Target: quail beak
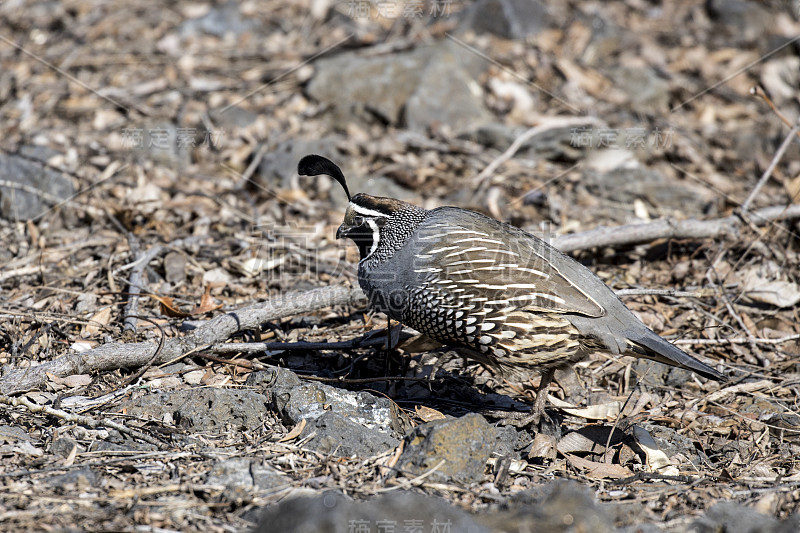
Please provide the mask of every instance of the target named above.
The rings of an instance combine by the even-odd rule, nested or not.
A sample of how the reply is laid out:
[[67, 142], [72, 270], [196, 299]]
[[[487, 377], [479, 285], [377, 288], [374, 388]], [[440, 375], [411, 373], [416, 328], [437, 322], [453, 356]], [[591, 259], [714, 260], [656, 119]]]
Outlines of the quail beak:
[[352, 228], [344, 224], [342, 224], [337, 228], [336, 235], [336, 239], [340, 239], [346, 237], [347, 237], [348, 233]]

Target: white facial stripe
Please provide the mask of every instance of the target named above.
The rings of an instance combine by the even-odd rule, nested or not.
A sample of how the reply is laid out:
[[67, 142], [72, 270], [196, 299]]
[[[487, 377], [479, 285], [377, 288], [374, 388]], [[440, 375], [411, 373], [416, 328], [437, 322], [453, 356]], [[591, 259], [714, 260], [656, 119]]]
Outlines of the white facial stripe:
[[353, 210], [362, 215], [385, 218], [390, 218], [390, 215], [377, 211], [368, 209], [351, 202], [349, 205]]
[[365, 259], [372, 255], [376, 250], [379, 244], [380, 234], [379, 229], [377, 223], [373, 220], [368, 218], [366, 221], [372, 231], [372, 240], [371, 247], [369, 253]]

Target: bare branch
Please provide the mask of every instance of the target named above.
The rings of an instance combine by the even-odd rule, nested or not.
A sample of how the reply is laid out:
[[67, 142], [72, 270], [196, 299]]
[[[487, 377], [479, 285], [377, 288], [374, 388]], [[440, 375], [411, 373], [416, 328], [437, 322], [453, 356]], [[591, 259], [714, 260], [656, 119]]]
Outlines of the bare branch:
[[[219, 343], [239, 331], [258, 328], [263, 323], [332, 306], [357, 304], [363, 297], [361, 290], [338, 285], [304, 292], [291, 292], [251, 306], [224, 314], [204, 323], [184, 336], [167, 340], [160, 354], [154, 363], [158, 364], [179, 358], [207, 346]], [[47, 380], [46, 372], [62, 377], [74, 374], [134, 367], [148, 363], [158, 344], [152, 342], [126, 343], [108, 343], [85, 352], [69, 354], [31, 368], [7, 372], [0, 380], [0, 395], [12, 395], [37, 388]]]
[[[705, 221], [694, 219], [685, 220], [663, 219], [647, 223], [610, 227], [602, 227], [584, 232], [559, 236], [552, 240], [552, 244], [561, 251], [566, 252], [596, 247], [633, 245], [665, 238], [682, 239], [690, 239], [713, 238], [736, 235], [743, 222], [738, 216], [732, 215], [727, 217]], [[753, 222], [757, 224], [800, 218], [800, 204], [785, 206], [773, 206], [754, 211], [748, 214]]]

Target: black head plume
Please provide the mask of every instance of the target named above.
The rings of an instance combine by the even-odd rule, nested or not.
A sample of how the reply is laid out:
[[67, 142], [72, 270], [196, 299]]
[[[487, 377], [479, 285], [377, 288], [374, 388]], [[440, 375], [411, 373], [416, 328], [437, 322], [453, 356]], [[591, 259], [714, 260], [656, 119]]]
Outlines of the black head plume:
[[344, 175], [339, 167], [327, 158], [317, 155], [306, 155], [298, 162], [298, 175], [309, 176], [327, 175], [333, 178], [342, 185], [349, 201], [351, 198]]

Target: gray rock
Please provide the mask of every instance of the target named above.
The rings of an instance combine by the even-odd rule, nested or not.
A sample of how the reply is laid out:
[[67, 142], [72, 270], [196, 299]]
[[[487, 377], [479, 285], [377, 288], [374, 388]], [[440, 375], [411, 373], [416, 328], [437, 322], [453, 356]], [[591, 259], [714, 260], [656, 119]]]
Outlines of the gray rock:
[[708, 0], [705, 5], [711, 20], [722, 25], [726, 46], [743, 46], [760, 41], [769, 33], [770, 26], [773, 22], [773, 15], [757, 2], [746, 0]]
[[366, 392], [354, 392], [319, 383], [307, 383], [288, 389], [273, 389], [273, 399], [275, 407], [284, 419], [291, 424], [296, 424], [305, 419], [312, 421], [329, 412], [337, 413], [345, 418], [366, 428], [379, 430], [386, 433], [399, 432], [403, 425], [398, 419], [399, 413], [389, 399], [376, 397]]
[[72, 470], [64, 474], [53, 476], [46, 479], [47, 483], [56, 488], [59, 493], [68, 493], [81, 492], [90, 487], [96, 487], [100, 481], [96, 473], [90, 467], [87, 466]]
[[538, 33], [550, 25], [550, 17], [546, 7], [540, 2], [536, 0], [479, 0], [466, 9], [459, 28], [461, 32], [469, 30], [479, 33], [491, 33], [507, 39], [522, 39]]
[[429, 422], [416, 427], [405, 437], [405, 449], [398, 462], [397, 468], [408, 475], [413, 476], [428, 473], [432, 468], [441, 465], [427, 478], [446, 482], [470, 483], [483, 480], [486, 463], [493, 452], [497, 429], [487, 423], [483, 417], [472, 412], [460, 418], [450, 418]]
[[144, 396], [127, 402], [125, 406], [131, 416], [162, 420], [168, 415], [177, 426], [188, 427], [198, 431], [206, 431], [217, 433], [228, 431], [231, 427], [237, 429], [252, 429], [261, 426], [268, 409], [269, 401], [266, 396], [253, 391], [241, 390], [200, 388], [194, 389], [157, 393]]
[[[327, 136], [315, 139], [295, 139], [278, 143], [270, 148], [263, 157], [252, 179], [256, 184], [269, 188], [294, 188], [300, 184], [291, 182], [296, 177], [298, 161], [304, 156], [310, 154], [316, 154], [330, 159], [335, 162], [345, 160], [343, 153], [336, 146], [342, 139], [337, 136]], [[312, 183], [303, 181], [304, 188]], [[346, 171], [346, 164], [342, 167]], [[310, 178], [301, 178], [308, 181]]]
[[622, 90], [627, 96], [631, 109], [636, 112], [648, 115], [663, 115], [669, 108], [669, 83], [658, 75], [653, 69], [648, 67], [637, 68], [621, 66], [612, 70], [609, 75], [616, 87]]
[[35, 160], [44, 164], [47, 164], [50, 159], [61, 154], [59, 152], [47, 146], [35, 145], [24, 145], [19, 147], [19, 155], [27, 159]]
[[413, 131], [426, 132], [429, 128], [441, 125], [447, 126], [454, 132], [469, 130], [481, 124], [489, 122], [495, 117], [485, 108], [479, 86], [470, 72], [459, 65], [459, 61], [463, 54], [446, 49], [431, 54], [432, 58], [425, 67], [418, 85], [405, 104], [405, 125]]
[[513, 459], [518, 459], [522, 456], [518, 448], [521, 448], [519, 439], [524, 438], [517, 429], [509, 425], [505, 425], [496, 429], [496, 437], [493, 454], [498, 457]]
[[486, 61], [449, 41], [430, 46], [423, 46], [409, 52], [373, 57], [365, 57], [352, 52], [315, 62], [316, 72], [307, 88], [308, 94], [315, 99], [333, 106], [335, 123], [345, 123], [353, 120], [370, 121], [375, 116], [392, 125], [406, 125], [413, 130], [424, 131], [430, 126], [443, 124], [458, 132], [491, 120], [491, 113], [484, 107], [477, 83], [473, 81], [486, 67]]
[[299, 438], [301, 441], [313, 433], [313, 437], [304, 443], [303, 447], [328, 455], [332, 455], [340, 457], [371, 457], [395, 448], [400, 444], [400, 440], [391, 436], [386, 432], [375, 429], [371, 429], [348, 419], [336, 412], [326, 412], [305, 427]]
[[418, 196], [412, 191], [399, 185], [394, 181], [386, 176], [378, 175], [363, 175], [355, 173], [347, 175], [347, 180], [351, 193], [366, 192], [374, 196], [380, 196], [389, 197], [411, 202], [418, 200]]
[[478, 517], [479, 521], [494, 531], [534, 531], [543, 533], [570, 532], [615, 532], [613, 521], [608, 508], [597, 502], [589, 489], [571, 481], [556, 481], [513, 496], [512, 500], [508, 503], [509, 509], [496, 514], [485, 514]]
[[210, 111], [209, 116], [214, 124], [218, 127], [227, 128], [244, 128], [249, 126], [255, 122], [258, 118], [257, 114], [249, 110], [233, 105], [233, 106], [216, 109]]
[[170, 168], [184, 168], [190, 164], [191, 156], [191, 149], [198, 144], [197, 133], [196, 129], [179, 130], [177, 126], [169, 122], [159, 122], [140, 128], [132, 128], [124, 133], [124, 146], [133, 151], [139, 161], [145, 160], [164, 165]]
[[607, 216], [609, 220], [627, 222], [626, 218], [632, 216], [632, 209], [627, 213], [619, 209], [619, 204], [633, 206], [634, 200], [643, 199], [661, 211], [673, 212], [684, 217], [704, 215], [711, 198], [707, 191], [695, 186], [668, 179], [658, 171], [637, 167], [635, 168], [618, 168], [608, 172], [587, 171], [583, 176], [579, 185], [593, 198], [605, 199], [607, 204], [600, 209], [587, 210], [581, 207], [584, 216], [590, 214], [593, 219], [601, 218]]
[[303, 497], [286, 500], [267, 508], [262, 515], [255, 533], [283, 532], [300, 533], [338, 533], [344, 531], [422, 531], [427, 532], [434, 531], [460, 533], [488, 533], [488, 528], [478, 524], [471, 515], [450, 505], [446, 500], [433, 495], [422, 495], [405, 491], [395, 491], [364, 502], [355, 502], [336, 492], [329, 491], [317, 496]]
[[644, 423], [637, 424], [647, 431], [655, 441], [659, 450], [663, 451], [669, 458], [680, 454], [687, 458], [698, 467], [709, 464], [708, 459], [702, 451], [698, 451], [693, 441], [669, 427], [654, 424]]
[[58, 455], [62, 457], [68, 457], [77, 446], [79, 451], [83, 451], [74, 440], [69, 438], [63, 437], [54, 441], [51, 445], [49, 451], [54, 454]]
[[249, 375], [245, 383], [246, 387], [253, 387], [268, 393], [269, 389], [290, 389], [303, 383], [296, 374], [290, 370], [282, 367], [273, 367], [263, 371], [254, 372]]
[[173, 251], [164, 256], [163, 265], [165, 272], [165, 279], [171, 283], [177, 283], [183, 281], [186, 276], [186, 272], [185, 272], [187, 261], [185, 254]]
[[31, 438], [21, 427], [4, 425], [0, 427], [0, 443], [14, 443], [22, 441], [23, 442], [32, 442]]
[[184, 37], [191, 37], [201, 34], [212, 35], [218, 37], [223, 37], [227, 34], [239, 35], [256, 28], [258, 23], [255, 19], [246, 19], [242, 17], [236, 2], [229, 2], [225, 4], [211, 7], [207, 13], [203, 16], [185, 21], [178, 28], [179, 34]]
[[714, 533], [723, 531], [727, 533], [778, 533], [780, 521], [772, 517], [761, 513], [754, 509], [735, 502], [720, 502], [709, 509], [707, 513], [692, 524], [692, 531], [699, 533]]
[[[544, 159], [559, 161], [573, 161], [583, 158], [586, 152], [586, 147], [579, 146], [575, 141], [576, 132], [580, 128], [572, 127], [565, 127], [561, 128], [554, 128], [535, 136], [522, 144], [517, 152], [517, 158]], [[521, 135], [528, 129], [524, 127], [513, 127], [500, 123], [493, 122], [477, 126], [473, 129], [459, 136], [460, 138], [472, 141], [487, 147], [504, 151]]]
[[239, 488], [262, 491], [289, 484], [291, 480], [282, 473], [264, 463], [263, 459], [252, 457], [237, 457], [216, 463], [206, 477], [205, 484], [216, 485], [223, 485], [230, 489]]
[[26, 220], [35, 218], [45, 213], [53, 206], [71, 197], [75, 193], [72, 181], [60, 173], [34, 160], [21, 156], [0, 152], [0, 178], [5, 183], [0, 183], [0, 216], [9, 220]]

